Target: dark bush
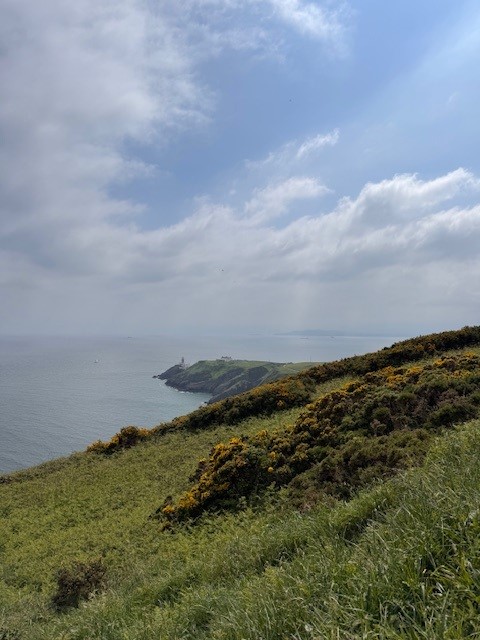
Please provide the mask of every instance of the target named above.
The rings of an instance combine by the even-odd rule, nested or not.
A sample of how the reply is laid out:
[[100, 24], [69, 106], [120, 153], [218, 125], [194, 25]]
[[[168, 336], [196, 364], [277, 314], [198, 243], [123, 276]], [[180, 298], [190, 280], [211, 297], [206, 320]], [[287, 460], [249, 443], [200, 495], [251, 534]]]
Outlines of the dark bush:
[[0, 627], [0, 640], [20, 640], [20, 634], [17, 630], [7, 629], [3, 627]]
[[78, 607], [80, 601], [88, 599], [92, 595], [100, 590], [104, 584], [106, 569], [100, 559], [89, 563], [75, 563], [71, 568], [63, 568], [59, 570], [56, 577], [57, 585], [57, 590], [51, 600], [53, 608], [59, 612], [71, 607]]

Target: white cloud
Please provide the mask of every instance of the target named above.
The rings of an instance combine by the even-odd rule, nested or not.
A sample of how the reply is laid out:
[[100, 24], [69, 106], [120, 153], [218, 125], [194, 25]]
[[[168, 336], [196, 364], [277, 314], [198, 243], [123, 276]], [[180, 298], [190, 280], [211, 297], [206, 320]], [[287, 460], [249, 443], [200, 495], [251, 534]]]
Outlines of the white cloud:
[[195, 80], [191, 63], [181, 40], [177, 38], [165, 19], [149, 13], [141, 0], [78, 0], [59, 3], [54, 0], [38, 2], [15, 0], [0, 8], [3, 55], [0, 61], [0, 127], [3, 142], [0, 155], [3, 232], [21, 231], [25, 224], [30, 232], [52, 220], [72, 230], [86, 218], [104, 219], [114, 215], [136, 212], [137, 206], [110, 198], [107, 193], [111, 185], [149, 169], [140, 162], [131, 161], [125, 154], [124, 144], [126, 140], [146, 141], [156, 135], [160, 143], [169, 130], [205, 121], [209, 110], [209, 96]]
[[253, 198], [248, 201], [245, 206], [245, 212], [252, 222], [258, 223], [267, 221], [282, 216], [288, 209], [291, 203], [299, 200], [316, 198], [329, 192], [328, 188], [321, 184], [316, 179], [309, 177], [293, 177], [279, 183], [270, 185], [255, 192]]
[[325, 51], [331, 54], [339, 54], [345, 50], [345, 35], [350, 16], [346, 2], [337, 2], [334, 9], [328, 7], [331, 3], [305, 2], [301, 0], [186, 0], [181, 3], [168, 2], [169, 12], [176, 16], [176, 22], [186, 29], [189, 43], [195, 47], [197, 57], [203, 57], [217, 54], [224, 50], [250, 51], [280, 59], [283, 58], [284, 35], [287, 30], [318, 41], [324, 45]]
[[[393, 308], [405, 318], [409, 315], [409, 301], [423, 301], [425, 317], [448, 296], [452, 303], [452, 318], [463, 309], [466, 322], [479, 293], [476, 278], [480, 273], [480, 210], [477, 179], [467, 171], [460, 169], [429, 181], [410, 175], [397, 176], [376, 184], [367, 184], [355, 199], [343, 199], [327, 214], [301, 218], [303, 199], [321, 196], [324, 187], [314, 179], [299, 177], [255, 191], [240, 210], [204, 202], [195, 215], [175, 225], [147, 232], [106, 222], [99, 223], [87, 218], [71, 235], [49, 228], [43, 236], [36, 234], [32, 241], [41, 244], [30, 255], [37, 255], [37, 264], [28, 266], [20, 252], [11, 253], [8, 261], [4, 255], [4, 284], [15, 286], [18, 297], [22, 295], [21, 281], [47, 293], [61, 290], [51, 285], [55, 278], [67, 288], [81, 278], [84, 296], [86, 283], [91, 282], [92, 294], [101, 286], [109, 306], [116, 309], [113, 299], [127, 288], [140, 305], [150, 308], [153, 294], [169, 312], [162, 315], [162, 322], [180, 322], [182, 317], [194, 315], [200, 325], [220, 321], [226, 324], [246, 321], [249, 314], [269, 327], [278, 323], [287, 328], [298, 311], [284, 306], [285, 299], [297, 299], [300, 290], [305, 297], [302, 305], [311, 323], [323, 325], [328, 320], [318, 315], [325, 304], [337, 311], [345, 306], [345, 298], [351, 301], [357, 318], [367, 320], [375, 303], [382, 317], [389, 317]], [[269, 227], [271, 216], [285, 210], [294, 203], [300, 217], [283, 227]], [[470, 206], [446, 206], [460, 192], [473, 202]], [[57, 265], [57, 271], [45, 279], [49, 266], [47, 257]], [[462, 301], [467, 269], [469, 295]]]
[[292, 140], [286, 143], [276, 150], [271, 152], [264, 158], [257, 160], [246, 160], [245, 165], [248, 170], [255, 172], [264, 169], [287, 170], [295, 168], [302, 162], [306, 161], [325, 148], [335, 146], [338, 142], [341, 134], [337, 128], [329, 132], [317, 134], [306, 138], [302, 140]]
[[349, 210], [352, 217], [358, 225], [368, 225], [376, 227], [395, 223], [400, 219], [419, 219], [424, 212], [437, 205], [449, 201], [462, 192], [476, 192], [480, 187], [480, 182], [469, 172], [464, 169], [460, 168], [443, 176], [427, 181], [422, 181], [416, 175], [404, 174], [375, 184], [369, 183], [364, 187], [355, 202], [346, 199], [341, 203], [342, 208]]
[[292, 26], [303, 34], [307, 34], [316, 38], [328, 40], [333, 38], [339, 39], [343, 26], [340, 17], [340, 13], [339, 8], [335, 11], [328, 10], [324, 7], [317, 3], [309, 2], [303, 2], [300, 0], [268, 0], [280, 18], [288, 24]]
[[[271, 23], [265, 3], [253, 0], [247, 4], [223, 0], [192, 0], [184, 8], [171, 2], [156, 6], [145, 0], [66, 0], [60, 4], [55, 0], [8, 0], [0, 7], [0, 31], [3, 55], [0, 59], [0, 132], [2, 139], [0, 157], [2, 217], [0, 223], [0, 243], [4, 246], [26, 247], [32, 250], [32, 260], [54, 263], [49, 247], [53, 223], [59, 236], [68, 239], [78, 233], [82, 237], [86, 219], [100, 230], [107, 219], [136, 215], [142, 208], [136, 203], [116, 199], [110, 195], [111, 187], [152, 170], [148, 165], [127, 156], [126, 142], [162, 144], [182, 129], [205, 126], [212, 114], [213, 100], [211, 91], [202, 85], [198, 76], [198, 64], [227, 46], [237, 48], [262, 47]], [[263, 26], [256, 27], [251, 20], [260, 14]], [[202, 29], [206, 23], [208, 34], [202, 38]], [[232, 26], [234, 16], [243, 18]], [[212, 22], [204, 20], [213, 13]]]
[[333, 146], [337, 144], [339, 139], [339, 130], [335, 129], [334, 131], [323, 135], [322, 134], [306, 139], [299, 147], [296, 153], [297, 158], [301, 158], [319, 150], [326, 146]]
[[[3, 255], [2, 276], [9, 305], [20, 308], [28, 301], [29, 314], [44, 320], [46, 307], [55, 308], [59, 319], [73, 328], [80, 317], [87, 326], [101, 320], [107, 329], [115, 316], [115, 327], [126, 331], [132, 323], [147, 331], [194, 320], [199, 325], [252, 323], [291, 329], [293, 320], [303, 326], [337, 326], [349, 327], [352, 320], [367, 329], [374, 310], [380, 327], [383, 321], [401, 322], [410, 317], [412, 303], [419, 322], [431, 319], [436, 309], [443, 308], [441, 323], [468, 322], [475, 310], [480, 272], [480, 205], [446, 207], [454, 191], [462, 190], [475, 199], [475, 177], [462, 170], [425, 182], [413, 176], [398, 176], [380, 183], [366, 185], [355, 199], [343, 200], [327, 215], [302, 217], [281, 228], [269, 228], [270, 213], [293, 203], [301, 216], [303, 196], [317, 197], [323, 188], [315, 180], [299, 178], [256, 191], [239, 211], [205, 202], [193, 216], [175, 225], [148, 232], [88, 219], [70, 235], [51, 227], [30, 239], [40, 245], [28, 255], [38, 257], [33, 266], [20, 251]], [[85, 300], [96, 301], [90, 317], [85, 308]], [[80, 297], [83, 304], [78, 316], [72, 315]], [[444, 309], [446, 296], [450, 304], [449, 316]], [[56, 264], [53, 274], [47, 260]], [[417, 208], [417, 215], [403, 215]], [[465, 296], [467, 272], [469, 295]], [[379, 214], [388, 209], [390, 216]]]

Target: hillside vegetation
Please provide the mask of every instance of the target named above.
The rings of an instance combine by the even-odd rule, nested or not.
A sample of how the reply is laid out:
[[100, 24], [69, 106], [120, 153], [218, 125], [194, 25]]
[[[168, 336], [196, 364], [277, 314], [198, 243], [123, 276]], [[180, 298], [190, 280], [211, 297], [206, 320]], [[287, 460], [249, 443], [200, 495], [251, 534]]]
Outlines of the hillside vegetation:
[[376, 353], [317, 366], [302, 373], [209, 406], [149, 430], [126, 427], [108, 442], [95, 442], [88, 451], [0, 478], [0, 639], [190, 639], [259, 640], [345, 638], [480, 638], [480, 327], [412, 339]]

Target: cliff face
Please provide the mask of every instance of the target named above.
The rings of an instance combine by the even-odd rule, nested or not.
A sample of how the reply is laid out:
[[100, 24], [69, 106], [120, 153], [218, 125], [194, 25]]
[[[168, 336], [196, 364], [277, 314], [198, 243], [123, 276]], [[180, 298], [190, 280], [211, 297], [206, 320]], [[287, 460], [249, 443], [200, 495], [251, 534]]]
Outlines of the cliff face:
[[210, 393], [213, 397], [207, 402], [212, 403], [230, 396], [238, 394], [264, 383], [290, 373], [283, 363], [257, 362], [238, 360], [215, 360], [213, 361], [201, 361], [189, 367], [185, 367], [179, 364], [172, 367], [155, 377], [166, 381], [167, 385], [182, 391]]

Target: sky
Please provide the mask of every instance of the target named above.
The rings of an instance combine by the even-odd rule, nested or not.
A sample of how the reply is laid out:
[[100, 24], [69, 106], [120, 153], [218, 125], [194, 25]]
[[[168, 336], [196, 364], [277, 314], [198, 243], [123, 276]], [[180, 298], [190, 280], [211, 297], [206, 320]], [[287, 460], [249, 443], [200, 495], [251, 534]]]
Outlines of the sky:
[[0, 0], [0, 334], [125, 334], [285, 332], [306, 329], [408, 336], [479, 323], [480, 299], [480, 73], [480, 4], [470, 0], [337, 0]]

